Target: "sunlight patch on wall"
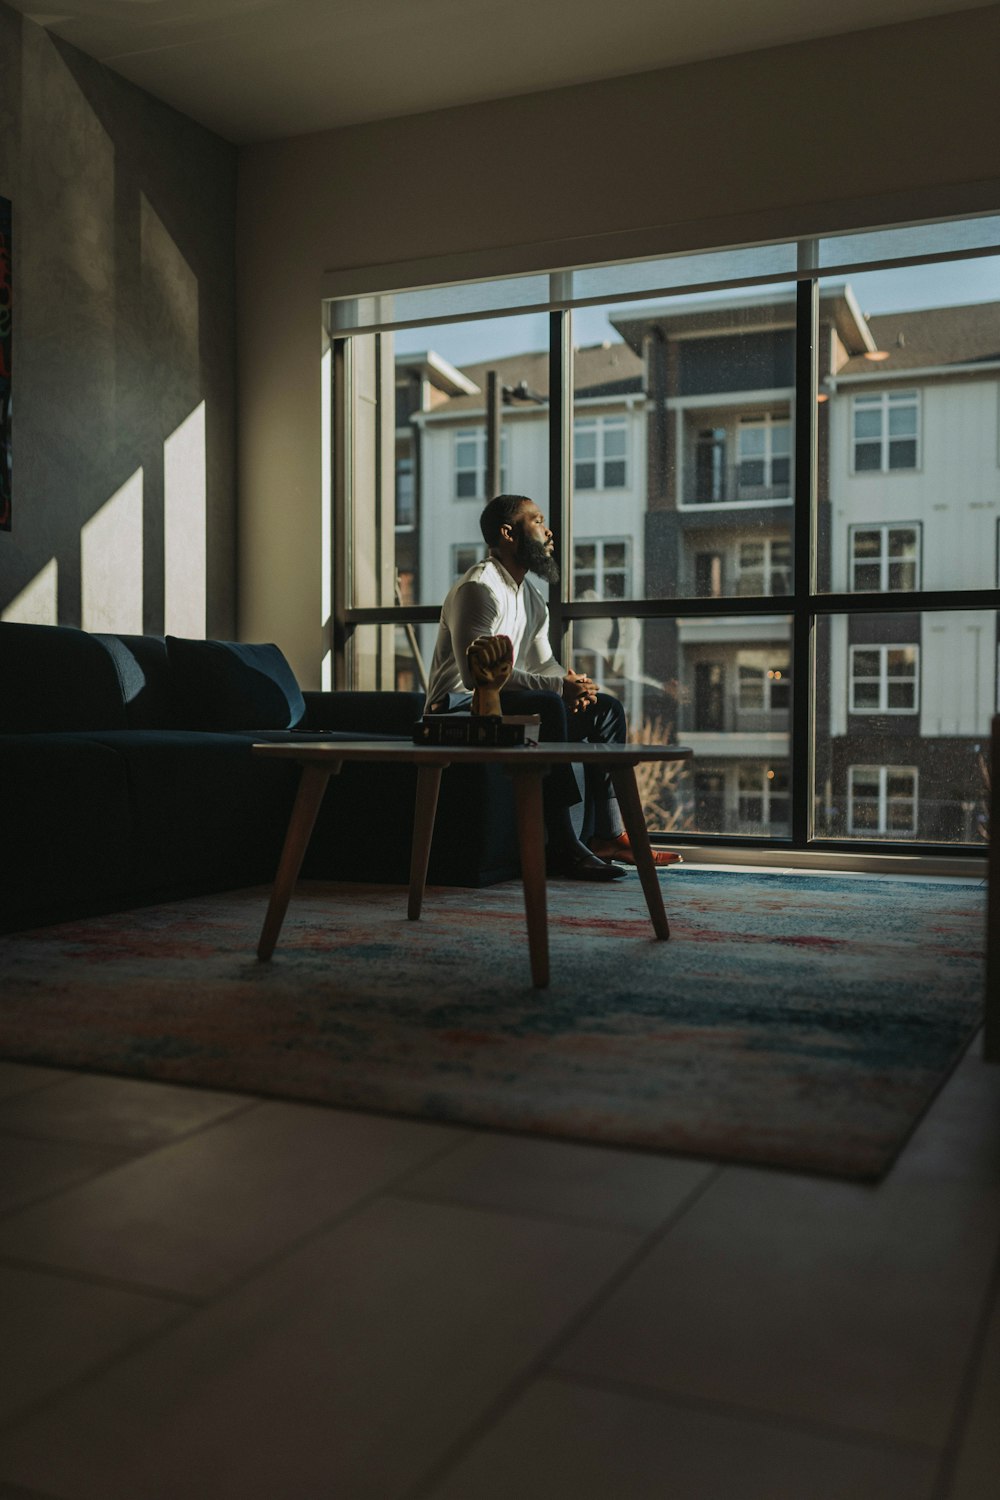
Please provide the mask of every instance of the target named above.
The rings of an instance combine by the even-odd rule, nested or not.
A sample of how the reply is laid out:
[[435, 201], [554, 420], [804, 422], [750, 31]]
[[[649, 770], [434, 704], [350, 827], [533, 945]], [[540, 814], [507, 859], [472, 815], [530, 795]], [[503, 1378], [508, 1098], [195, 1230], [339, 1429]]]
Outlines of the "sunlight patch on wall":
[[205, 637], [207, 613], [207, 496], [205, 403], [201, 402], [164, 442], [164, 627], [166, 633], [200, 639]]
[[143, 471], [140, 467], [81, 529], [81, 624], [84, 630], [141, 634], [143, 630]]
[[53, 557], [2, 611], [0, 619], [10, 622], [57, 625], [58, 583], [58, 563]]

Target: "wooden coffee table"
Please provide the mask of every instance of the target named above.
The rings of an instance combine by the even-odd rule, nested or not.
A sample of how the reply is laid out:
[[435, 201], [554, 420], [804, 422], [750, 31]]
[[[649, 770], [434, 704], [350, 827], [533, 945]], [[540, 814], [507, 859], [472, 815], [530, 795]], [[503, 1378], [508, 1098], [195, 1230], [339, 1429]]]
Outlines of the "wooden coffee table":
[[418, 770], [407, 917], [420, 918], [442, 771], [452, 764], [501, 764], [513, 780], [532, 981], [537, 988], [549, 983], [545, 854], [542, 779], [553, 765], [569, 763], [608, 768], [629, 838], [656, 938], [667, 941], [670, 934], [635, 777], [635, 768], [639, 763], [684, 761], [693, 754], [688, 747], [649, 745], [544, 744], [504, 748], [490, 747], [420, 746], [393, 741], [303, 742], [253, 745], [254, 755], [300, 763], [303, 770], [257, 951], [263, 962], [273, 953], [329, 777], [338, 773], [344, 763], [386, 762], [413, 765]]

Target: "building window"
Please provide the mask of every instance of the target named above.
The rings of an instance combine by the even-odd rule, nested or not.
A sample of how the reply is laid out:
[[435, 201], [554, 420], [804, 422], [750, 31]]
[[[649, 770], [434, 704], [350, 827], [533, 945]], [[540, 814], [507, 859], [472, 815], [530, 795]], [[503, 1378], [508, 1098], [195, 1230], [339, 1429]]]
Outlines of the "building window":
[[628, 539], [599, 539], [577, 542], [574, 546], [574, 598], [618, 599], [630, 598], [631, 587]]
[[452, 557], [452, 572], [453, 580], [457, 580], [473, 566], [482, 560], [484, 556], [484, 544], [480, 543], [454, 544], [451, 549]]
[[576, 419], [574, 423], [574, 485], [577, 490], [588, 490], [622, 488], [627, 487], [627, 422], [624, 415]]
[[790, 494], [791, 476], [791, 429], [788, 413], [740, 418], [738, 429], [737, 464], [737, 500], [786, 497]]
[[749, 713], [768, 714], [789, 709], [791, 702], [791, 674], [787, 658], [776, 662], [773, 654], [759, 650], [740, 650], [737, 655], [737, 708], [741, 714]]
[[853, 467], [855, 473], [912, 470], [918, 466], [918, 394], [915, 390], [858, 395], [853, 398]]
[[920, 527], [918, 523], [899, 525], [886, 523], [877, 525], [859, 525], [850, 527], [851, 591], [875, 592], [908, 591], [920, 588]]
[[[486, 464], [487, 448], [485, 427], [473, 428], [462, 428], [455, 433], [454, 463], [455, 473], [455, 498], [485, 501], [487, 484]], [[502, 429], [500, 439], [500, 492], [504, 493], [506, 486], [507, 432]]]
[[915, 645], [859, 645], [850, 647], [850, 711], [857, 713], [914, 713], [919, 705], [918, 677], [919, 667], [919, 647]]
[[848, 831], [852, 834], [914, 836], [917, 830], [917, 795], [918, 773], [916, 768], [887, 766], [850, 766], [848, 770], [848, 798], [849, 806]]
[[754, 595], [788, 595], [791, 591], [791, 542], [787, 537], [740, 542], [737, 554], [737, 574], [736, 593], [741, 596]]
[[789, 776], [787, 768], [740, 765], [738, 773], [738, 816], [741, 824], [747, 826], [750, 831], [765, 831], [775, 834], [787, 833], [790, 827], [790, 807]]

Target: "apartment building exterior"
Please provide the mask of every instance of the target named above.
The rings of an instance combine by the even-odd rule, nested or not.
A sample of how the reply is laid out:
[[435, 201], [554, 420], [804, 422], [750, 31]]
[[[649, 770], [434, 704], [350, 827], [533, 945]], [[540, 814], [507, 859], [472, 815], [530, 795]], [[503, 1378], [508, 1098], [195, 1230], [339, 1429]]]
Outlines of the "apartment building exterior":
[[[610, 314], [611, 340], [574, 351], [571, 579], [566, 597], [608, 605], [607, 614], [574, 622], [572, 658], [624, 699], [632, 723], [690, 742], [696, 754], [679, 794], [684, 826], [702, 832], [787, 836], [790, 831], [790, 719], [794, 676], [808, 689], [808, 665], [792, 662], [790, 617], [780, 603], [792, 590], [795, 408], [795, 293], [782, 290], [664, 302]], [[813, 819], [817, 836], [967, 842], [979, 837], [975, 763], [997, 700], [997, 616], [992, 610], [906, 611], [907, 591], [997, 586], [1000, 537], [1000, 302], [866, 317], [848, 283], [822, 285], [820, 300], [816, 577], [820, 593], [899, 595], [899, 610], [821, 614], [814, 631]], [[548, 486], [547, 350], [454, 368], [433, 354], [397, 360], [397, 560], [404, 602], [438, 603], [457, 576], [483, 553], [477, 520], [486, 495], [486, 378], [495, 369], [510, 397], [502, 409], [501, 488], [545, 500]], [[732, 600], [731, 615], [684, 614], [684, 598]], [[628, 600], [664, 601], [668, 609], [654, 620], [629, 614]], [[396, 682], [418, 685], [412, 657], [402, 641]], [[741, 598], [774, 598], [774, 611], [740, 614]], [[420, 652], [429, 660], [434, 627], [417, 629]]]

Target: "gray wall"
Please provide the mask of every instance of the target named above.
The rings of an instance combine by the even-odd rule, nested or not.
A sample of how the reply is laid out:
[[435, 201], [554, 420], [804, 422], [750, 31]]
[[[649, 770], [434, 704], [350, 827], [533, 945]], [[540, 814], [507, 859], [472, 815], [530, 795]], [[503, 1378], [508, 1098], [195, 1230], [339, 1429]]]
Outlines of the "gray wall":
[[[235, 401], [234, 296], [235, 148], [149, 97], [0, 3], [0, 193], [14, 204], [14, 500], [12, 532], [0, 534], [0, 612], [7, 618], [161, 631], [172, 624], [195, 635], [200, 609], [208, 635], [232, 635], [234, 628]], [[168, 559], [164, 558], [165, 446], [175, 519]], [[165, 616], [164, 566], [172, 577], [173, 621]]]

